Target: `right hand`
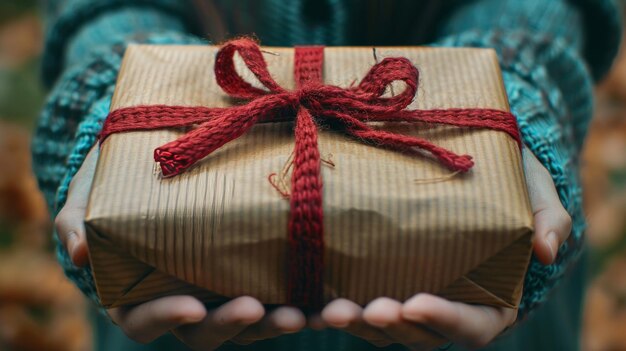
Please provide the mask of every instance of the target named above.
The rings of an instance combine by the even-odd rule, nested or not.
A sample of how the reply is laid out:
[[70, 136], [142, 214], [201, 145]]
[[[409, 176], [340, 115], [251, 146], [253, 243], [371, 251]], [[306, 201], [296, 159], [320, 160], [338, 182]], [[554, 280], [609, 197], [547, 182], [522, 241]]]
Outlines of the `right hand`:
[[[305, 326], [306, 318], [300, 310], [292, 307], [282, 306], [267, 312], [259, 301], [251, 297], [244, 296], [233, 299], [214, 309], [207, 309], [203, 303], [191, 296], [170, 296], [157, 299], [136, 306], [108, 309], [108, 313], [112, 320], [132, 339], [141, 343], [148, 343], [170, 331], [193, 350], [213, 350], [228, 340], [240, 344], [248, 344], [258, 340], [266, 339], [297, 332]], [[67, 201], [55, 219], [55, 228], [64, 247], [75, 265], [81, 267], [88, 265], [88, 253], [84, 223], [86, 205], [96, 166], [98, 149], [95, 145], [88, 154], [83, 164], [70, 184]]]

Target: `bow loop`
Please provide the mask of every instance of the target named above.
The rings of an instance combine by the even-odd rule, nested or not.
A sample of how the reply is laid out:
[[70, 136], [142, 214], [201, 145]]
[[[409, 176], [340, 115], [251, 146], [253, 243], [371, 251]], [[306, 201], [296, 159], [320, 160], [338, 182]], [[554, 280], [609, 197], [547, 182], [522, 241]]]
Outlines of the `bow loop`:
[[[268, 70], [267, 64], [257, 43], [250, 39], [246, 38], [242, 38], [228, 42], [222, 47], [217, 54], [214, 68], [217, 82], [224, 91], [233, 97], [244, 99], [254, 99], [272, 93], [283, 93], [285, 91], [272, 77]], [[246, 82], [236, 70], [235, 66], [234, 57], [235, 53], [238, 53], [246, 65], [257, 78], [269, 91], [257, 88]]]
[[[354, 91], [361, 94], [361, 99], [365, 99], [370, 105], [394, 107], [397, 111], [402, 110], [410, 105], [417, 92], [417, 88], [419, 79], [419, 71], [409, 59], [401, 58], [386, 58], [372, 67]], [[395, 81], [402, 81], [405, 85], [405, 89], [400, 93], [388, 98], [382, 97]]]

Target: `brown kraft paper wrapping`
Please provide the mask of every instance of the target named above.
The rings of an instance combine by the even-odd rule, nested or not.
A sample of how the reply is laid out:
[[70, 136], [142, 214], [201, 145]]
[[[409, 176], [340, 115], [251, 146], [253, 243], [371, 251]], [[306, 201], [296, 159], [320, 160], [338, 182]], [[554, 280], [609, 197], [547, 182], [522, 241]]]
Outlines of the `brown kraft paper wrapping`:
[[[454, 152], [474, 156], [475, 165], [469, 173], [451, 176], [450, 171], [430, 159], [367, 145], [322, 128], [318, 142], [322, 159], [331, 159], [334, 166], [322, 165], [325, 244], [324, 299], [344, 297], [363, 305], [382, 295], [402, 301], [419, 292], [430, 292], [457, 301], [509, 307], [517, 307], [531, 251], [532, 217], [518, 145], [508, 134], [498, 131], [388, 122], [380, 127], [400, 133], [423, 137]], [[268, 182], [268, 174], [280, 172], [288, 161], [294, 146], [293, 122], [256, 124], [248, 133], [222, 147], [183, 174], [172, 178], [162, 178], [152, 150], [182, 135], [181, 129], [112, 134], [102, 145], [88, 205], [86, 219], [91, 264], [101, 302], [106, 307], [134, 304], [173, 294], [191, 294], [209, 303], [248, 294], [269, 305], [286, 303], [287, 223], [290, 203]], [[324, 83], [347, 87], [361, 79], [376, 61], [386, 57], [406, 57], [420, 69], [420, 83], [417, 96], [409, 109], [474, 108], [509, 109], [496, 55], [491, 49], [406, 47], [387, 48], [325, 48]], [[110, 110], [141, 105], [166, 105], [226, 107], [234, 103], [214, 81], [213, 64], [218, 47], [130, 45], [126, 51]], [[285, 88], [294, 89], [292, 48], [267, 48], [264, 54], [274, 79]], [[250, 83], [256, 80], [239, 60], [239, 71]]]

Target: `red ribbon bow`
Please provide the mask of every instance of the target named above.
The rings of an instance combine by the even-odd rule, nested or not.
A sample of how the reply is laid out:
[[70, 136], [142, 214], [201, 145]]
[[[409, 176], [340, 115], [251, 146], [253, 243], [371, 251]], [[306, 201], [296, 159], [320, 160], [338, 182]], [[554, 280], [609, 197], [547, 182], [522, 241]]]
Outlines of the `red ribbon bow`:
[[[407, 58], [386, 58], [372, 67], [357, 87], [347, 89], [323, 84], [322, 74], [324, 47], [297, 47], [295, 53], [295, 75], [297, 89], [293, 91], [284, 90], [271, 76], [257, 42], [244, 38], [227, 42], [216, 55], [215, 76], [220, 87], [232, 97], [250, 100], [247, 104], [225, 108], [166, 106], [141, 106], [119, 109], [110, 113], [103, 127], [100, 137], [101, 142], [110, 134], [117, 132], [200, 125], [176, 140], [157, 148], [154, 152], [155, 161], [159, 162], [164, 176], [173, 176], [182, 172], [226, 143], [243, 135], [256, 123], [283, 120], [287, 116], [295, 116], [295, 144], [290, 203], [289, 234], [290, 249], [288, 301], [292, 304], [304, 307], [320, 308], [323, 302], [323, 228], [321, 164], [317, 141], [317, 123], [329, 123], [346, 134], [364, 142], [407, 152], [426, 151], [450, 170], [466, 172], [474, 165], [471, 156], [456, 154], [420, 138], [375, 129], [366, 122], [392, 121], [399, 122], [421, 122], [493, 129], [506, 132], [520, 144], [520, 137], [515, 118], [511, 113], [492, 109], [459, 109], [407, 110], [417, 91], [419, 71]], [[237, 51], [246, 65], [266, 89], [256, 88], [244, 80], [235, 70], [234, 55]], [[403, 81], [406, 89], [391, 98], [382, 96], [394, 81]]]

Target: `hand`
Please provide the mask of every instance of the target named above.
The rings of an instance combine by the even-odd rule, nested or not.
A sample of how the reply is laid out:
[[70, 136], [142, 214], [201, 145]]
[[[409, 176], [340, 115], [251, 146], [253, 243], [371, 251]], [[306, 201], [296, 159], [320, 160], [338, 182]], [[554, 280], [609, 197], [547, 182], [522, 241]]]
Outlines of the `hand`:
[[[296, 332], [305, 326], [306, 320], [301, 310], [289, 307], [279, 307], [267, 312], [263, 305], [254, 298], [244, 296], [232, 300], [214, 309], [208, 309], [198, 300], [190, 296], [171, 296], [157, 299], [137, 306], [110, 309], [108, 312], [111, 318], [130, 338], [142, 343], [147, 343], [170, 331], [191, 348], [195, 350], [213, 350], [226, 341], [231, 341], [241, 344], [246, 344], [259, 340], [276, 337], [282, 334]], [[83, 221], [88, 197], [97, 162], [97, 147], [94, 147], [87, 156], [83, 164], [75, 176], [69, 188], [67, 202], [55, 219], [55, 227], [61, 241], [74, 264], [80, 267], [88, 265], [88, 252]]]
[[[500, 308], [454, 302], [429, 294], [417, 294], [403, 303], [387, 298], [380, 298], [373, 301], [364, 308], [346, 299], [337, 299], [325, 307], [321, 314], [321, 319], [326, 325], [340, 329], [367, 340], [377, 346], [385, 346], [394, 343], [401, 343], [413, 350], [430, 350], [447, 342], [448, 340], [468, 348], [477, 348], [485, 346], [506, 328], [515, 322], [518, 313], [515, 309]], [[548, 172], [530, 151], [524, 149], [523, 159], [528, 189], [535, 222], [535, 233], [533, 237], [533, 249], [536, 256], [542, 264], [552, 264], [556, 258], [558, 249], [571, 233], [571, 219], [561, 204], [552, 180]]]
[[523, 160], [527, 186], [534, 217], [535, 232], [533, 238], [533, 247], [534, 253], [538, 260], [545, 265], [553, 264], [556, 259], [560, 246], [566, 241], [570, 234], [572, 227], [572, 221], [570, 216], [567, 211], [563, 208], [551, 177], [548, 171], [527, 148], [523, 148]]
[[116, 308], [108, 311], [111, 318], [130, 338], [141, 343], [148, 343], [170, 331], [185, 344], [194, 350], [213, 350], [228, 340], [244, 346], [255, 341], [272, 338], [284, 334], [295, 333], [304, 327], [306, 321], [302, 312], [296, 308], [283, 306], [277, 308], [271, 311], [265, 311], [264, 307], [258, 300], [247, 296], [239, 297], [229, 301], [217, 308], [208, 310], [200, 301], [190, 296], [171, 296], [150, 301], [140, 305], [128, 308]]

